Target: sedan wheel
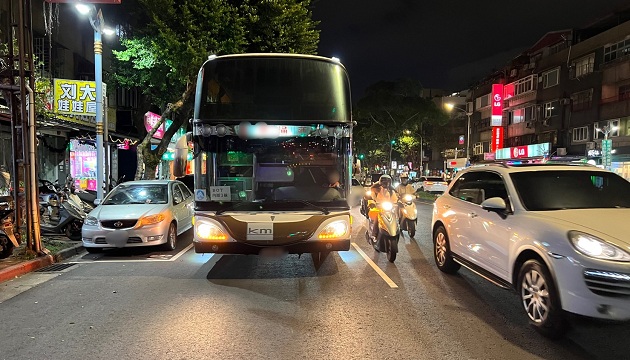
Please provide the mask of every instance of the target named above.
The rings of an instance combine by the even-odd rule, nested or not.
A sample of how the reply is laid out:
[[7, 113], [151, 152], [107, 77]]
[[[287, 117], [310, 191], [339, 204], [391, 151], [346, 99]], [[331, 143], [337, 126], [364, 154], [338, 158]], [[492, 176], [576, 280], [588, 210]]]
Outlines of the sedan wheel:
[[434, 257], [437, 267], [443, 272], [447, 273], [452, 274], [456, 273], [459, 269], [460, 265], [453, 260], [450, 250], [448, 236], [444, 227], [440, 225], [436, 230], [434, 234]]
[[164, 245], [164, 248], [169, 251], [176, 250], [177, 236], [176, 224], [172, 223], [169, 228], [167, 235], [167, 241]]
[[521, 300], [525, 311], [528, 316], [530, 324], [534, 326], [536, 330], [545, 336], [552, 338], [559, 338], [567, 331], [567, 324], [563, 314], [555, 285], [547, 267], [537, 260], [528, 260], [522, 267], [519, 273], [519, 285]]

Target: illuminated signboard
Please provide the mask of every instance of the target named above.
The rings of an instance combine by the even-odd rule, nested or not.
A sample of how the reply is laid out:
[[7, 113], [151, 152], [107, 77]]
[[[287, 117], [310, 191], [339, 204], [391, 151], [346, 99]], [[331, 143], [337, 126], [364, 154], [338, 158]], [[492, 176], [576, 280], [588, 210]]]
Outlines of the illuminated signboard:
[[495, 156], [497, 160], [504, 159], [515, 159], [524, 158], [543, 157], [549, 154], [550, 147], [550, 143], [539, 143], [541, 144], [536, 144], [521, 146], [500, 149], [496, 150], [496, 156]]
[[[161, 115], [151, 112], [147, 112], [144, 116], [144, 121], [146, 132], [150, 132], [160, 119]], [[152, 138], [158, 139], [162, 139], [166, 130], [169, 128], [173, 120], [165, 119], [164, 123], [157, 129]], [[163, 125], [166, 124], [166, 126]]]
[[503, 148], [503, 127], [499, 126], [497, 127], [493, 127], [492, 130], [492, 135], [491, 152], [494, 152], [498, 150]]
[[492, 84], [492, 107], [491, 126], [502, 126], [502, 122], [503, 114], [502, 116], [503, 108], [503, 84]]

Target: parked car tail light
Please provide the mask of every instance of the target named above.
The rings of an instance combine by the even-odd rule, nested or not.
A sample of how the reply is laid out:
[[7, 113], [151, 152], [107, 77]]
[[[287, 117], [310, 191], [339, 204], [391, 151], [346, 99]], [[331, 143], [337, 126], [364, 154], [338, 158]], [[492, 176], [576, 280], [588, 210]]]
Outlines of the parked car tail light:
[[332, 222], [322, 229], [318, 235], [318, 238], [322, 240], [332, 239], [343, 238], [347, 236], [349, 232], [349, 227], [347, 221], [343, 220], [340, 220]]
[[227, 235], [218, 226], [211, 223], [203, 222], [198, 222], [196, 226], [196, 233], [199, 238], [203, 240], [218, 240], [223, 241], [228, 239]]
[[603, 240], [591, 235], [577, 231], [569, 231], [569, 238], [574, 247], [581, 253], [588, 256], [599, 259], [617, 261], [630, 262], [630, 254], [627, 252]]
[[165, 218], [164, 214], [159, 214], [147, 216], [141, 218], [138, 223], [139, 223], [140, 227], [144, 226], [157, 224], [163, 221]]

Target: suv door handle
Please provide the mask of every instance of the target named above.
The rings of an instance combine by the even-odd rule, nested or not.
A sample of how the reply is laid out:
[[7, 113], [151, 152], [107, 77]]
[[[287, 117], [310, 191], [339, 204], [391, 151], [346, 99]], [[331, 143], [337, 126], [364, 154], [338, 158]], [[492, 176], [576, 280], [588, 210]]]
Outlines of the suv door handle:
[[469, 217], [474, 218], [478, 216], [476, 213], [472, 212], [468, 214]]

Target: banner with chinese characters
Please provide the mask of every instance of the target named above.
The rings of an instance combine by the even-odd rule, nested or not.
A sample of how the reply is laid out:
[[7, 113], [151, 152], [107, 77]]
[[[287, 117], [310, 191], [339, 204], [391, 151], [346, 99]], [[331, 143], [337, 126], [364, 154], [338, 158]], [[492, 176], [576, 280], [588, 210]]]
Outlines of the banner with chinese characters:
[[[64, 79], [54, 79], [53, 89], [52, 109], [56, 117], [62, 120], [87, 126], [95, 127], [96, 117], [96, 85], [94, 81], [88, 81]], [[104, 116], [107, 111], [108, 129], [114, 131], [116, 128], [116, 114], [115, 109], [104, 108]], [[103, 97], [107, 92], [106, 84], [103, 84]]]

